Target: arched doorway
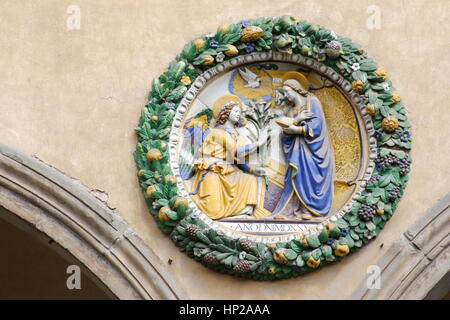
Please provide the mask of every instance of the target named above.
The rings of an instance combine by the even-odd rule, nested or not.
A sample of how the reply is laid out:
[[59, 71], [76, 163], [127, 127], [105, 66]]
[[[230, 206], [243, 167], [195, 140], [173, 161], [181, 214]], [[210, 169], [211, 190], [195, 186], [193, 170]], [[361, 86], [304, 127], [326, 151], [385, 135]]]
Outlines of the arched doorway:
[[[117, 298], [96, 277], [65, 249], [41, 232], [2, 207], [0, 208], [0, 300], [13, 299], [64, 299], [103, 300]], [[73, 271], [67, 273], [69, 266], [75, 266], [76, 276]], [[73, 275], [79, 279], [68, 278]], [[66, 285], [69, 280], [69, 287]]]
[[15, 150], [8, 146], [0, 144], [0, 203], [4, 216], [14, 217], [25, 223], [28, 227], [37, 231], [58, 244], [55, 248], [64, 248], [58, 252], [72, 258], [92, 274], [91, 280], [97, 281], [97, 287], [102, 288], [111, 297], [122, 299], [180, 299], [186, 296], [170, 273], [166, 271], [158, 257], [137, 235], [117, 211], [111, 209], [103, 202], [94, 196], [89, 188], [35, 158]]

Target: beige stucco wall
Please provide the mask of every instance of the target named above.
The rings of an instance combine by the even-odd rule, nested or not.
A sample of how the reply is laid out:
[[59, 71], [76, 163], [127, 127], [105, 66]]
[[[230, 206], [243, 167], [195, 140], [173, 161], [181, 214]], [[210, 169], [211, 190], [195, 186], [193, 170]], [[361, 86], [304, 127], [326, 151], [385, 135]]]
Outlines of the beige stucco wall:
[[[233, 1], [174, 1], [160, 0], [144, 1], [118, 0], [80, 1], [51, 0], [41, 1], [3, 0], [0, 4], [0, 141], [36, 156], [89, 186], [106, 191], [109, 196], [108, 204], [118, 209], [148, 245], [156, 250], [165, 263], [170, 257], [174, 262], [168, 266], [191, 298], [293, 299], [314, 298], [347, 298], [366, 275], [367, 266], [376, 262], [395, 239], [421, 214], [448, 191], [448, 182], [450, 178], [449, 151], [448, 75], [450, 68], [448, 37], [450, 30], [450, 3], [444, 0], [378, 1], [302, 1], [298, 0], [268, 1], [237, 0]], [[147, 211], [138, 187], [132, 153], [135, 146], [135, 127], [153, 78], [162, 72], [187, 41], [199, 35], [213, 31], [219, 24], [264, 16], [276, 16], [288, 14], [326, 26], [362, 44], [376, 60], [387, 69], [407, 108], [414, 134], [413, 169], [405, 196], [396, 214], [377, 239], [362, 250], [340, 263], [296, 279], [267, 283], [244, 280], [214, 273], [179, 252], [167, 237], [159, 231]], [[378, 4], [381, 9], [381, 30], [370, 30], [366, 27], [367, 5]], [[77, 4], [81, 10], [81, 29], [67, 30], [67, 6]]]

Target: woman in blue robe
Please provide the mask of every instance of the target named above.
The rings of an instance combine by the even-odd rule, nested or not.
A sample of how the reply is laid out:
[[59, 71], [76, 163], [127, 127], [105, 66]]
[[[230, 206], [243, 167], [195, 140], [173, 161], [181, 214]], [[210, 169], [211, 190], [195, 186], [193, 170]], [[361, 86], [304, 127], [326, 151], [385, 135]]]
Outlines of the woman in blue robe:
[[289, 126], [284, 128], [281, 138], [281, 145], [286, 158], [286, 171], [283, 192], [272, 215], [274, 217], [283, 217], [283, 212], [293, 197], [297, 197], [301, 205], [299, 209], [295, 211], [295, 217], [308, 220], [314, 216], [321, 217], [325, 216], [329, 213], [332, 203], [335, 165], [332, 146], [320, 101], [308, 91], [309, 87], [306, 79], [300, 73], [296, 78], [284, 81], [283, 88], [287, 101], [290, 106], [287, 116], [294, 120]]

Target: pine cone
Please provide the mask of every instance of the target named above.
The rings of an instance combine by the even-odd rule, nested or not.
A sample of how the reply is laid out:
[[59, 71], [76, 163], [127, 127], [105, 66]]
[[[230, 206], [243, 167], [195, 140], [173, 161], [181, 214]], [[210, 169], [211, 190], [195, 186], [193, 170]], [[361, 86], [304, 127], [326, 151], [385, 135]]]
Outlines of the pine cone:
[[198, 226], [193, 224], [187, 224], [185, 227], [188, 237], [192, 240], [197, 240], [196, 233], [202, 229]]
[[248, 239], [241, 238], [239, 241], [242, 248], [246, 251], [250, 251], [251, 249], [255, 244], [254, 242]]
[[233, 267], [233, 271], [240, 273], [244, 273], [250, 271], [250, 268], [253, 263], [253, 262], [246, 260], [239, 260], [235, 266]]
[[203, 258], [206, 263], [211, 265], [215, 265], [219, 264], [219, 260], [217, 259], [213, 253], [210, 253], [206, 254]]

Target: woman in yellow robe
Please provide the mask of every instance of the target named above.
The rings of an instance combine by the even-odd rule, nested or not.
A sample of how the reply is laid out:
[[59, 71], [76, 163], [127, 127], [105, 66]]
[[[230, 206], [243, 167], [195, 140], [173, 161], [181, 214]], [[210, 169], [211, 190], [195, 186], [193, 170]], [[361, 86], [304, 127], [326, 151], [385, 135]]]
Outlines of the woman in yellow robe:
[[238, 160], [243, 158], [256, 150], [264, 141], [247, 145], [244, 138], [239, 136], [235, 128], [241, 117], [241, 108], [239, 102], [229, 102], [221, 107], [220, 111], [216, 118], [216, 125], [207, 136], [199, 152], [200, 158], [194, 163], [195, 173], [192, 197], [197, 206], [212, 219], [215, 220], [242, 214], [251, 215], [258, 199], [258, 184], [256, 176], [265, 175], [264, 168], [251, 168], [245, 164], [237, 164]]

